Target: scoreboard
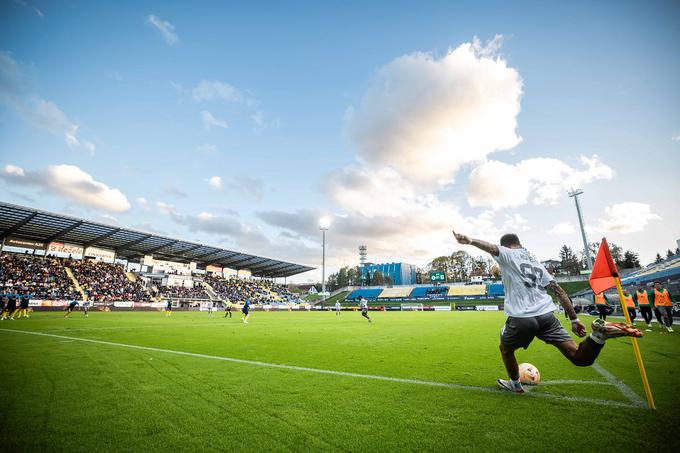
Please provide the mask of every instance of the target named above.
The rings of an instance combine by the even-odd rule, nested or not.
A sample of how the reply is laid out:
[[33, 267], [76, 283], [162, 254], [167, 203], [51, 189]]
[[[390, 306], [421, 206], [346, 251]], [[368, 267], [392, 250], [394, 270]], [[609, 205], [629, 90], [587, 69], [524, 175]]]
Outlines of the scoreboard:
[[446, 281], [446, 277], [444, 272], [434, 271], [429, 273], [429, 277], [431, 282], [435, 283], [436, 282], [444, 282]]

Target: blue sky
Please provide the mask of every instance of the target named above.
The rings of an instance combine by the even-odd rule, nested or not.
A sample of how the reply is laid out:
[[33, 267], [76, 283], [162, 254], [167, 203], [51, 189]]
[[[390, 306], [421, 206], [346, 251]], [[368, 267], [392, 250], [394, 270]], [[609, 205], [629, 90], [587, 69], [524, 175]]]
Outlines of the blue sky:
[[[677, 2], [522, 3], [492, 2], [345, 2], [341, 4], [257, 2], [225, 4], [221, 2], [51, 2], [2, 0], [0, 19], [0, 159], [2, 200], [319, 266], [318, 217], [329, 216], [332, 221], [328, 244], [330, 269], [357, 261], [356, 246], [367, 243], [372, 260], [427, 263], [431, 257], [456, 250], [449, 232], [451, 226], [491, 240], [511, 229], [541, 258], [555, 257], [561, 243], [579, 247], [574, 208], [564, 191], [575, 183], [584, 189], [583, 207], [591, 239], [602, 237], [639, 252], [644, 263], [680, 239], [677, 172], [680, 149], [680, 52], [680, 7]], [[314, 271], [297, 279], [318, 278]]]

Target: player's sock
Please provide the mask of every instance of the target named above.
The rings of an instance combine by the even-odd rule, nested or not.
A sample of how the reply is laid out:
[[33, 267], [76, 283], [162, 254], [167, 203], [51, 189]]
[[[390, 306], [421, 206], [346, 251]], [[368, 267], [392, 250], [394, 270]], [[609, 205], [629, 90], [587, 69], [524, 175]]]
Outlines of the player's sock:
[[597, 344], [601, 345], [605, 345], [606, 337], [603, 333], [599, 332], [593, 332], [587, 337]]

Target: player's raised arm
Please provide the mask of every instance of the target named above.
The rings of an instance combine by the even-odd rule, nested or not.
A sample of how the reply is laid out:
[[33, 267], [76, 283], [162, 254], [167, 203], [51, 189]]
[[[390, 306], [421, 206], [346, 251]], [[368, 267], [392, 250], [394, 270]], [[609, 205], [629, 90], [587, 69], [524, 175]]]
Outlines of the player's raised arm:
[[499, 256], [499, 251], [497, 246], [484, 241], [483, 240], [471, 238], [463, 234], [459, 234], [452, 230], [453, 233], [458, 243], [465, 245], [472, 245], [482, 250], [495, 256]]
[[586, 334], [585, 326], [580, 322], [574, 309], [571, 300], [562, 287], [554, 281], [551, 281], [546, 287], [546, 289], [552, 291], [560, 302], [572, 324], [572, 331], [580, 337], [584, 337]]

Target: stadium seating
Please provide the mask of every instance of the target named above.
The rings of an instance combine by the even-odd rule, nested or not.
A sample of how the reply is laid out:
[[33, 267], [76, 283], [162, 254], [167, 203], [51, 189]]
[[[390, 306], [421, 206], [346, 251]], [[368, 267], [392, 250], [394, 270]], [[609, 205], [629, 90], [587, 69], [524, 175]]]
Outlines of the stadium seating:
[[70, 260], [65, 263], [72, 271], [74, 276], [90, 301], [149, 301], [151, 297], [150, 293], [143, 287], [139, 281], [132, 281], [128, 278], [122, 265], [90, 260]]
[[191, 288], [180, 286], [161, 286], [159, 289], [159, 296], [165, 299], [174, 299], [197, 300], [206, 300], [210, 298], [203, 288], [198, 286]]
[[359, 297], [363, 297], [368, 300], [373, 300], [377, 299], [383, 290], [382, 288], [369, 288], [365, 289], [356, 289], [350, 293], [346, 300], [355, 300], [359, 298]]
[[490, 296], [495, 297], [499, 297], [504, 296], [504, 287], [502, 283], [493, 283], [488, 285], [487, 290], [487, 295]]
[[60, 258], [42, 257], [25, 254], [3, 253], [0, 256], [0, 293], [19, 294], [27, 294], [36, 299], [56, 299], [67, 300], [82, 299], [66, 272]]
[[628, 275], [622, 279], [623, 285], [628, 284], [646, 282], [657, 279], [660, 280], [669, 278], [680, 275], [680, 256], [675, 256], [660, 263], [651, 265], [643, 269]]
[[379, 299], [396, 298], [408, 298], [414, 288], [410, 286], [401, 286], [399, 287], [395, 287], [383, 289], [378, 297]]
[[421, 298], [446, 295], [448, 291], [448, 286], [421, 286], [417, 287], [411, 292], [410, 297], [415, 298]]
[[486, 285], [458, 285], [449, 287], [447, 295], [450, 296], [473, 296], [486, 295]]
[[280, 285], [277, 285], [267, 280], [248, 280], [235, 277], [225, 278], [211, 275], [204, 278], [205, 282], [212, 287], [215, 292], [222, 298], [234, 302], [242, 302], [249, 298], [252, 303], [289, 302], [295, 299], [295, 295], [286, 288]]

